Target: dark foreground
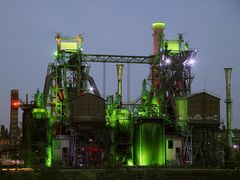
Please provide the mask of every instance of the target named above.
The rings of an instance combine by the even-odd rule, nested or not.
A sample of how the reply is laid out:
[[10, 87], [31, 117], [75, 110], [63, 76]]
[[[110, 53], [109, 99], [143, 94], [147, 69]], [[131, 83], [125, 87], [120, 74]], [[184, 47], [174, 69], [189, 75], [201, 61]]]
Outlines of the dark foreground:
[[215, 180], [213, 179], [219, 180], [240, 179], [240, 170], [230, 169], [190, 169], [186, 168], [180, 169], [156, 168], [122, 168], [116, 169], [62, 169], [56, 170], [32, 171], [28, 172], [18, 171], [0, 171], [0, 180], [26, 180], [30, 179], [43, 180], [69, 180], [96, 179], [103, 180], [108, 179], [125, 180], [129, 179], [134, 180], [154, 179], [169, 180], [177, 179], [178, 180], [185, 180], [192, 179], [196, 180], [199, 179], [204, 180], [208, 179]]

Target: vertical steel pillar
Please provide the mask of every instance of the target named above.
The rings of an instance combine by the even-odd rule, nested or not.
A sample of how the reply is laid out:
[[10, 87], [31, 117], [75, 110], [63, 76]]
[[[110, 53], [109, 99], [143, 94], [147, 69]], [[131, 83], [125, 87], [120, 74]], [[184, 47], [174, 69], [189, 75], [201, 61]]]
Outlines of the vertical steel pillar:
[[127, 68], [127, 103], [130, 103], [130, 87], [131, 89], [130, 84], [130, 63], [128, 63]]
[[106, 98], [106, 62], [103, 62], [103, 98]]

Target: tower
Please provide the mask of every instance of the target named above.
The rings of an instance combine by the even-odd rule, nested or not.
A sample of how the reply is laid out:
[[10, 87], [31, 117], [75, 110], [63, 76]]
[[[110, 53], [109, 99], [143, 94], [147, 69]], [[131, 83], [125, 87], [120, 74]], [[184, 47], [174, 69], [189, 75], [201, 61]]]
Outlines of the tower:
[[17, 144], [18, 127], [18, 108], [20, 107], [19, 94], [19, 90], [15, 89], [14, 89], [12, 90], [11, 91], [11, 96], [10, 105], [11, 103], [10, 112], [10, 140], [11, 144]]

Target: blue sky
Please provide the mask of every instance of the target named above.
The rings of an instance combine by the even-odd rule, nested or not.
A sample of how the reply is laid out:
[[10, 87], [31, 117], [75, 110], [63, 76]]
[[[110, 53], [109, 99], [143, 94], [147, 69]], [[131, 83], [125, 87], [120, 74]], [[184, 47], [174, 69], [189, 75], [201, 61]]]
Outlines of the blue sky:
[[[85, 0], [20, 0], [0, 0], [0, 57], [1, 61], [0, 72], [0, 124], [9, 125], [10, 107], [9, 103], [10, 99], [10, 90], [16, 88], [20, 90], [20, 96], [23, 100], [27, 92], [31, 98], [38, 87], [42, 91], [44, 83], [48, 63], [53, 62], [53, 52], [56, 48], [54, 37], [56, 32], [60, 32], [65, 35], [75, 35], [82, 33], [84, 37], [84, 42], [83, 47], [84, 53], [103, 54], [146, 55], [150, 55], [152, 51], [152, 34], [151, 25], [153, 21], [163, 20], [166, 24], [165, 34], [168, 39], [172, 39], [177, 38], [177, 33], [187, 33], [184, 38], [190, 42], [190, 46], [198, 49], [197, 63], [193, 69], [193, 73], [195, 77], [192, 88], [192, 92], [198, 92], [205, 89], [217, 95], [221, 96], [221, 119], [225, 119], [225, 86], [224, 67], [232, 67], [233, 127], [240, 127], [240, 104], [239, 94], [240, 90], [239, 86], [240, 78], [240, 59], [238, 54], [240, 51], [240, 0], [170, 0], [166, 1], [156, 0]], [[135, 65], [131, 67], [131, 98], [134, 99], [140, 95], [142, 79], [148, 75], [149, 67], [146, 65]], [[116, 69], [114, 65], [107, 65], [107, 94], [112, 94], [117, 90], [116, 73]], [[102, 91], [102, 64], [92, 64], [90, 74], [94, 77], [100, 91]], [[126, 77], [124, 87], [126, 90]], [[126, 96], [125, 89], [122, 94]]]

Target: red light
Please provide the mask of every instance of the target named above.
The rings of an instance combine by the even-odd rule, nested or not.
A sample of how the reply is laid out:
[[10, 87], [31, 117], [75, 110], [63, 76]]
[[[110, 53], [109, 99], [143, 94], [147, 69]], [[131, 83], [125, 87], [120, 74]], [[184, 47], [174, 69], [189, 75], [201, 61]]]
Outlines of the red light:
[[16, 109], [18, 109], [19, 108], [21, 104], [19, 100], [12, 100], [11, 104], [11, 108]]

